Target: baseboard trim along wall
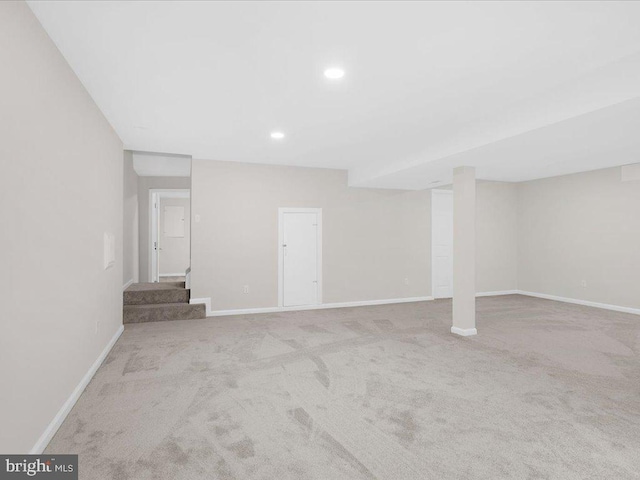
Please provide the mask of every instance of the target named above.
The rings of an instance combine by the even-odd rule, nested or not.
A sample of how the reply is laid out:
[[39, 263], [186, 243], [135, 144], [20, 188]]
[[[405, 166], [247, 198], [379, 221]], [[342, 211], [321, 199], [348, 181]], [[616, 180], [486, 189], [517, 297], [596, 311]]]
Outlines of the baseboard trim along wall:
[[520, 292], [517, 290], [507, 290], [503, 291], [480, 292], [476, 293], [476, 297], [498, 296], [518, 294]]
[[160, 274], [159, 277], [181, 277], [186, 275], [185, 272], [181, 272], [179, 273], [170, 273]]
[[322, 309], [341, 308], [380, 305], [402, 303], [409, 303], [434, 300], [432, 296], [425, 296], [421, 297], [413, 297], [390, 299], [360, 301], [331, 303], [327, 303], [316, 305], [288, 307], [268, 307], [244, 309], [222, 310], [211, 311], [211, 298], [191, 299], [190, 303], [205, 303], [207, 306], [207, 316], [210, 317], [251, 314], [264, 313], [269, 313], [312, 310]]
[[[270, 307], [243, 309], [223, 310], [211, 310], [211, 298], [191, 298], [190, 303], [202, 303], [206, 305], [206, 313], [207, 317], [280, 312], [352, 307], [380, 305], [398, 303], [406, 303], [435, 300], [432, 296], [425, 296], [423, 297], [416, 297], [376, 300], [333, 303], [327, 303], [318, 305], [291, 307]], [[587, 306], [633, 314], [640, 315], [640, 309], [619, 306], [557, 296], [532, 292], [517, 290], [507, 290], [503, 291], [481, 292], [476, 293], [476, 297], [483, 297], [509, 295], [517, 294], [551, 300]]]
[[134, 283], [134, 280], [132, 279], [128, 281], [123, 285], [123, 291], [125, 290]]
[[475, 328], [467, 329], [463, 329], [453, 326], [451, 328], [451, 333], [453, 333], [462, 336], [472, 336], [477, 334], [477, 329]]
[[92, 365], [53, 419], [47, 427], [44, 432], [33, 447], [29, 453], [32, 454], [41, 454], [55, 434], [95, 374], [98, 369], [109, 353], [124, 330], [124, 326], [122, 324], [107, 345], [103, 350], [97, 359]]
[[476, 293], [476, 297], [481, 297], [507, 295], [517, 294], [556, 301], [567, 303], [575, 304], [597, 308], [633, 314], [640, 315], [640, 309], [638, 308], [626, 307], [589, 301], [558, 296], [534, 292], [519, 290], [504, 290], [506, 291], [483, 292]]
[[581, 305], [603, 309], [638, 315], [640, 315], [640, 309], [638, 308], [627, 307], [601, 303], [584, 300], [563, 297], [541, 293], [517, 290], [517, 293], [522, 295], [540, 298], [568, 303]]

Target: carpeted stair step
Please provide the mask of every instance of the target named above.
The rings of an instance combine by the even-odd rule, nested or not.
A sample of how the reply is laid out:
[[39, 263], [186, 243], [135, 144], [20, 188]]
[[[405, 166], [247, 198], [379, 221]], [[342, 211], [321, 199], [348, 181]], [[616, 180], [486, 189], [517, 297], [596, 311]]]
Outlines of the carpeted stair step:
[[206, 318], [206, 308], [204, 304], [172, 303], [166, 303], [164, 304], [130, 305], [124, 305], [124, 316], [123, 321], [125, 324], [136, 323], [178, 320], [201, 319]]
[[181, 303], [189, 303], [190, 291], [184, 288], [184, 282], [177, 282], [173, 283], [141, 283], [132, 285], [124, 291], [124, 305], [141, 305], [158, 304]]

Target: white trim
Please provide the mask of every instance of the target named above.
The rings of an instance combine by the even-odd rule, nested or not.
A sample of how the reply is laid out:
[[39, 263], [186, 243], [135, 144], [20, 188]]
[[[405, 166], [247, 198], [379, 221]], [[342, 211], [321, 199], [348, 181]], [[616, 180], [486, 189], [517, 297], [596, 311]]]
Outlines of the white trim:
[[66, 401], [40, 437], [29, 453], [32, 454], [41, 454], [62, 424], [76, 403], [98, 369], [109, 353], [124, 330], [124, 326], [121, 325], [99, 356], [89, 369]]
[[131, 279], [123, 285], [123, 291], [125, 290], [134, 283], [134, 279]]
[[322, 252], [322, 208], [304, 208], [280, 207], [278, 210], [278, 242], [277, 246], [278, 252], [278, 306], [282, 308], [289, 308], [284, 306], [284, 262], [283, 251], [284, 229], [284, 213], [313, 213], [317, 214], [317, 305], [322, 305], [323, 297], [323, 280], [322, 267], [323, 263]]
[[154, 191], [160, 194], [161, 198], [175, 198], [190, 199], [190, 189], [149, 189]]
[[[207, 317], [250, 314], [269, 313], [326, 309], [355, 307], [381, 305], [389, 304], [410, 303], [434, 300], [432, 296], [424, 296], [422, 297], [413, 297], [389, 299], [358, 301], [333, 303], [329, 303], [314, 305], [287, 307], [280, 306], [276, 307], [269, 307], [242, 309], [224, 310], [219, 310], [213, 311], [207, 310]], [[203, 302], [191, 302], [194, 303], [205, 303]]]
[[159, 220], [156, 194], [153, 189], [149, 189], [149, 239], [148, 245], [149, 255], [149, 282], [157, 282], [156, 275], [159, 270], [157, 250], [154, 246], [154, 241], [157, 241]]
[[453, 326], [451, 328], [451, 333], [453, 333], [462, 336], [472, 336], [477, 334], [477, 329], [475, 328], [467, 329], [463, 329]]
[[214, 316], [212, 315], [211, 304], [211, 298], [209, 297], [205, 297], [201, 298], [190, 298], [189, 304], [205, 304], [206, 308], [206, 316]]
[[182, 273], [173, 273], [159, 274], [159, 277], [171, 277], [182, 276], [186, 276], [185, 272], [180, 272]]
[[516, 294], [561, 302], [586, 306], [631, 314], [640, 315], [640, 308], [627, 307], [590, 301], [540, 293], [518, 290], [506, 290], [504, 291], [481, 292], [476, 293], [476, 297], [481, 297], [507, 295], [512, 295]]
[[496, 291], [482, 292], [478, 292], [476, 293], [476, 297], [500, 296], [505, 295], [510, 295], [519, 294], [519, 290], [505, 290], [503, 291]]
[[520, 290], [516, 292], [522, 295], [540, 298], [568, 303], [615, 311], [632, 314], [640, 315], [640, 308], [636, 308], [620, 306], [595, 302], [590, 301], [557, 296], [534, 292], [522, 291]]

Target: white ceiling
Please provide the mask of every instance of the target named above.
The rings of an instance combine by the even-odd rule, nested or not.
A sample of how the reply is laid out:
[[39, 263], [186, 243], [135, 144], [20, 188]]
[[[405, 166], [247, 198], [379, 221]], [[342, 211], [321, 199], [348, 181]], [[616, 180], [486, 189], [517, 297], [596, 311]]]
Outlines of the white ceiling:
[[[640, 117], [640, 2], [73, 2], [30, 2], [30, 6], [129, 149], [190, 155], [194, 158], [349, 169], [350, 185], [420, 189], [450, 182], [452, 166], [475, 165], [481, 179], [519, 181], [640, 161], [640, 136], [636, 132]], [[347, 72], [343, 80], [331, 83], [322, 76], [324, 67], [339, 65]], [[285, 131], [286, 139], [274, 142], [268, 135], [275, 130]]]

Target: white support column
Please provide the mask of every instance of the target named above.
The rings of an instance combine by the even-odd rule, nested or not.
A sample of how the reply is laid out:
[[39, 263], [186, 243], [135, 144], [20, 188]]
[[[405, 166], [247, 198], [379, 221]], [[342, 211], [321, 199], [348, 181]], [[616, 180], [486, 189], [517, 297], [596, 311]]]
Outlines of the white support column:
[[475, 167], [462, 166], [454, 169], [453, 180], [454, 210], [453, 269], [453, 322], [451, 332], [464, 336], [477, 334], [475, 319], [475, 249], [476, 237], [475, 214], [476, 190]]

